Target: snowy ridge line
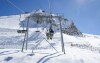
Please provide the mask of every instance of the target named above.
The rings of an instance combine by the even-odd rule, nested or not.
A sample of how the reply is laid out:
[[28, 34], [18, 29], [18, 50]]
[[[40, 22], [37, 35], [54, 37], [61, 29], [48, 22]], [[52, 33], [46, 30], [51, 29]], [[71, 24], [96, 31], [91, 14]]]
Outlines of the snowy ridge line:
[[100, 35], [96, 35], [92, 34], [82, 33], [83, 35], [83, 37], [89, 37], [100, 38]]
[[71, 46], [74, 47], [78, 47], [82, 49], [87, 49], [92, 51], [96, 51], [100, 53], [100, 47], [94, 47], [89, 45], [83, 44], [72, 44], [71, 42]]
[[0, 19], [9, 18], [15, 17], [19, 17], [19, 15], [10, 15], [8, 16], [0, 16]]

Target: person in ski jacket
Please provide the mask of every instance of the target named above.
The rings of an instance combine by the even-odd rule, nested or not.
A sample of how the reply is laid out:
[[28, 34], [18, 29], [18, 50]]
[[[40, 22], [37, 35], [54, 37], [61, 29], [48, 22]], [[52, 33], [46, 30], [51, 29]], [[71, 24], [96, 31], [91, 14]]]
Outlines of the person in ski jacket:
[[49, 30], [46, 30], [46, 35], [48, 40], [50, 37], [49, 38], [50, 33], [49, 35]]
[[52, 39], [54, 34], [54, 32], [52, 28], [50, 28], [49, 31], [50, 35], [50, 39]]

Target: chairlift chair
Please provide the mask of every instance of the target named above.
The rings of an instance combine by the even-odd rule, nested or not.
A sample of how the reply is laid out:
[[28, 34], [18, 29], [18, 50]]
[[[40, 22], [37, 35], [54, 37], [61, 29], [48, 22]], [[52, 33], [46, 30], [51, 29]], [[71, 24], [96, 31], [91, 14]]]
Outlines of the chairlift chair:
[[27, 30], [17, 30], [17, 33], [23, 33], [27, 32]]
[[[28, 31], [24, 29], [24, 23], [22, 21], [23, 25], [23, 29], [20, 30], [20, 27], [17, 31], [17, 33], [26, 33]], [[20, 13], [19, 21], [21, 22], [21, 15]]]

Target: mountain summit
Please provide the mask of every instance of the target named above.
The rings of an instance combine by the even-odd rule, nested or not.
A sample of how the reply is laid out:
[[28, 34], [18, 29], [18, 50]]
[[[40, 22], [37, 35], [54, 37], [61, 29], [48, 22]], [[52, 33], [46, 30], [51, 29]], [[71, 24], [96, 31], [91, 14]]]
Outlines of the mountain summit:
[[[55, 30], [55, 32], [60, 30], [59, 29], [60, 27], [59, 27], [60, 26], [59, 23], [60, 22], [58, 18], [55, 18], [54, 16], [59, 16], [59, 15], [51, 13], [50, 14], [48, 12], [46, 12], [40, 9], [39, 9], [31, 13], [30, 14], [28, 17], [30, 17], [30, 20], [29, 21], [31, 22], [29, 23], [29, 27], [34, 28], [34, 27], [38, 27], [39, 28], [39, 27], [44, 27], [44, 28], [50, 27], [50, 22], [52, 22], [53, 29]], [[74, 35], [74, 36], [82, 36], [82, 33], [77, 29], [77, 27], [75, 26], [73, 21], [71, 21], [65, 18], [61, 20], [61, 23], [62, 23], [62, 31], [63, 31], [63, 33], [68, 34], [68, 35]], [[23, 25], [22, 24], [24, 24], [24, 27], [26, 27], [27, 19], [26, 19], [20, 22], [20, 26], [22, 27]], [[49, 19], [49, 16], [50, 16], [50, 19]], [[62, 16], [60, 16], [61, 18]], [[53, 17], [54, 17], [54, 18]]]

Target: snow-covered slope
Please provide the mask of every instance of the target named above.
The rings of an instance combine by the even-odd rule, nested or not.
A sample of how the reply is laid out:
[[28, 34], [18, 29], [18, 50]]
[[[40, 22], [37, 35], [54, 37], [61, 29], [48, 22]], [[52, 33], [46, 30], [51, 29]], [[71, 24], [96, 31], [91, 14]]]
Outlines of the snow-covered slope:
[[[48, 26], [47, 26], [46, 22], [38, 24], [38, 27], [37, 24], [37, 23], [31, 19], [30, 20], [28, 41], [28, 50], [24, 50], [24, 52], [21, 52], [22, 44], [23, 43], [25, 34], [23, 33], [17, 33], [18, 28], [19, 29], [23, 29], [22, 28], [24, 22], [24, 27], [26, 27], [27, 20], [28, 19], [24, 18], [30, 15], [34, 13], [32, 13], [30, 14], [22, 14], [20, 19], [20, 15], [4, 16], [0, 17], [0, 63], [99, 63], [100, 61], [100, 36], [98, 35], [94, 35], [90, 34], [82, 33], [83, 36], [73, 36], [73, 34], [77, 35], [77, 33], [81, 34], [81, 33], [75, 26], [73, 22], [66, 20], [68, 21], [64, 21], [63, 20], [62, 25], [64, 31], [66, 27], [66, 31], [63, 34], [64, 42], [65, 46], [65, 50], [66, 54], [64, 54], [62, 53], [61, 42], [61, 38], [60, 33], [61, 32], [57, 31], [57, 27], [53, 27], [53, 28], [55, 31], [55, 32], [54, 36], [52, 40], [47, 40], [46, 33], [46, 28], [50, 27]], [[35, 13], [42, 13], [42, 9]], [[37, 26], [40, 32], [36, 32], [37, 30]], [[58, 22], [55, 18], [55, 22], [58, 23]], [[32, 52], [33, 50], [33, 54]], [[58, 27], [59, 29], [59, 26]]]
[[[85, 37], [79, 37], [71, 36], [64, 34], [64, 38], [65, 48], [66, 54], [63, 54], [61, 51], [61, 44], [60, 33], [55, 33], [55, 34], [52, 40], [48, 40], [48, 42], [44, 39], [46, 38], [44, 34], [46, 32], [38, 32], [38, 33], [34, 31], [30, 32], [28, 44], [28, 51], [24, 50], [24, 52], [21, 52], [21, 45], [20, 45], [22, 41], [19, 39], [22, 39], [22, 37], [20, 34], [17, 38], [16, 36], [18, 35], [14, 34], [9, 33], [12, 35], [2, 34], [2, 36], [6, 39], [1, 41], [0, 42], [6, 43], [3, 45], [4, 44], [0, 45], [1, 46], [5, 48], [6, 49], [0, 49], [0, 63], [99, 63], [100, 61], [100, 46], [99, 48], [100, 43], [99, 40], [100, 42], [99, 36], [94, 37], [93, 35], [89, 35], [85, 34]], [[51, 47], [50, 44], [54, 47], [56, 48], [56, 50]], [[7, 39], [8, 37], [10, 41], [11, 40], [13, 40], [9, 42]], [[15, 39], [11, 37], [16, 37]], [[33, 48], [33, 52], [32, 54], [32, 50]], [[13, 46], [14, 41], [15, 43]], [[7, 43], [8, 42], [10, 43]]]
[[[14, 15], [8, 16], [1, 16], [0, 19], [0, 28], [4, 28], [15, 29], [21, 29], [23, 27], [27, 27], [28, 18], [26, 17], [30, 16], [29, 23], [29, 27], [31, 28], [42, 27], [43, 28], [50, 27], [50, 23], [49, 25], [50, 21], [49, 18], [42, 18], [44, 19], [41, 18], [37, 19], [31, 16], [39, 16], [37, 15], [42, 16], [49, 16], [49, 13], [46, 12], [40, 9], [38, 10], [37, 10], [31, 13], [27, 14]], [[72, 21], [71, 21], [67, 19], [63, 19], [62, 22], [62, 28], [64, 29], [62, 29], [65, 34], [67, 34], [77, 36], [82, 36], [82, 34], [77, 28]], [[55, 31], [59, 31], [59, 25], [60, 27], [59, 22], [58, 18], [53, 18], [52, 21], [53, 28]], [[58, 16], [55, 14], [50, 14], [53, 16]]]
[[19, 23], [20, 23], [19, 19], [19, 15], [14, 15], [10, 16], [1, 16], [0, 19], [0, 28], [10, 28], [8, 29], [12, 28], [10, 29], [15, 29], [19, 27]]

